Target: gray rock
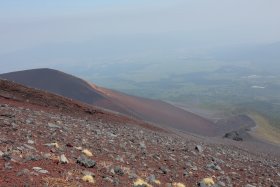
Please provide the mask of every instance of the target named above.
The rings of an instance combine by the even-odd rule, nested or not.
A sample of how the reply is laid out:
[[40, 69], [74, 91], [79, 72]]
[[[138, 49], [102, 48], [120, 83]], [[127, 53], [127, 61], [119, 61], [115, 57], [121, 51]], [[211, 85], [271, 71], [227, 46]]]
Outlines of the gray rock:
[[197, 145], [195, 148], [195, 150], [199, 152], [200, 153], [204, 152], [203, 151], [203, 149], [201, 145]]
[[138, 178], [137, 174], [134, 172], [129, 172], [128, 176], [130, 180], [131, 179], [135, 179]]
[[44, 155], [43, 153], [43, 158], [48, 159], [52, 156], [51, 155], [50, 153], [45, 153]]
[[17, 176], [29, 175], [30, 171], [28, 169], [24, 169], [20, 171], [17, 173]]
[[140, 142], [139, 145], [140, 143], [140, 148], [142, 149], [146, 149], [146, 146], [144, 142]]
[[218, 180], [217, 185], [221, 187], [225, 187], [226, 185], [224, 182], [220, 181], [219, 181]]
[[43, 169], [39, 167], [33, 167], [32, 169], [37, 172], [39, 173], [46, 174], [48, 173], [48, 171]]
[[124, 163], [124, 159], [118, 155], [117, 156], [115, 159], [116, 160]]
[[233, 132], [226, 133], [224, 136], [224, 138], [233, 139], [231, 140], [239, 141], [243, 141], [243, 139], [241, 133], [236, 131], [231, 131]]
[[183, 176], [188, 177], [189, 175], [189, 173], [186, 169], [183, 173]]
[[2, 156], [2, 158], [6, 161], [10, 161], [11, 159], [11, 155], [7, 153], [4, 153]]
[[41, 159], [39, 156], [33, 155], [29, 155], [31, 156], [27, 156], [23, 161], [24, 162], [33, 161], [37, 161]]
[[69, 162], [69, 161], [63, 153], [60, 157], [60, 162], [63, 164], [68, 164]]
[[96, 161], [92, 160], [88, 158], [83, 155], [82, 155], [77, 159], [77, 163], [87, 168], [92, 168], [96, 165]]
[[32, 124], [33, 122], [33, 120], [32, 119], [28, 119], [24, 122], [26, 122], [26, 124]]
[[193, 166], [192, 165], [191, 170], [196, 171], [198, 170], [197, 166]]
[[118, 186], [120, 182], [118, 178], [113, 178], [113, 184], [114, 186]]
[[151, 176], [147, 177], [147, 181], [151, 183], [155, 183], [154, 182], [156, 179], [155, 175], [149, 175]]
[[225, 162], [221, 159], [214, 157], [212, 157], [212, 161], [215, 163], [217, 163], [224, 164]]
[[7, 162], [4, 164], [4, 168], [9, 170], [13, 168], [12, 167], [10, 163], [11, 162]]
[[207, 165], [207, 168], [209, 168], [213, 170], [221, 171], [221, 167], [219, 165], [212, 163], [211, 163]]
[[163, 174], [167, 174], [170, 170], [164, 166], [162, 166], [159, 168], [162, 173]]
[[34, 148], [34, 147], [27, 144], [23, 144], [23, 146], [31, 150], [36, 150], [36, 148]]
[[114, 173], [118, 175], [123, 176], [124, 175], [124, 171], [118, 166], [117, 165], [114, 169]]
[[107, 132], [108, 136], [113, 137], [111, 138], [116, 138], [118, 136], [112, 133], [108, 132], [108, 134]]
[[51, 123], [48, 123], [48, 127], [52, 128], [56, 128], [60, 129], [62, 127]]
[[114, 182], [113, 179], [112, 179], [109, 177], [105, 177], [104, 180], [108, 182], [113, 183]]
[[32, 140], [28, 140], [28, 144], [34, 144], [34, 141]]

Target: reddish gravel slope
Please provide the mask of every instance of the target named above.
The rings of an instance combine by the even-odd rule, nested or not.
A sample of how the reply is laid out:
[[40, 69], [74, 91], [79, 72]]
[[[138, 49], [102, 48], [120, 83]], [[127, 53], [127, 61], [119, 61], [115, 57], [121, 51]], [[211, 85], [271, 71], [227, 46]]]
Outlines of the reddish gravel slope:
[[279, 157], [274, 157], [264, 154], [253, 154], [233, 146], [220, 143], [212, 144], [202, 139], [184, 135], [180, 136], [133, 119], [105, 111], [49, 93], [32, 89], [7, 81], [0, 80], [0, 186], [44, 186], [51, 187], [56, 186], [60, 187], [95, 186], [104, 186], [108, 187], [115, 186], [131, 186], [135, 187], [154, 186], [187, 187], [198, 186], [216, 187], [223, 186], [251, 187], [262, 186], [268, 187], [280, 185], [280, 172]]

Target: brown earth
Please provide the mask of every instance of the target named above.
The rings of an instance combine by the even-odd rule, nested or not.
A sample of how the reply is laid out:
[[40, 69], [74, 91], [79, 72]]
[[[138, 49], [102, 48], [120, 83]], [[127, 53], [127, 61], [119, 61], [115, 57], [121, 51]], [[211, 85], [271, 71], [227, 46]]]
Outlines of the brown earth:
[[[188, 187], [195, 186], [205, 177], [212, 177], [215, 184], [208, 187], [227, 186], [233, 186], [242, 187], [246, 185], [259, 186], [280, 186], [280, 172], [279, 157], [266, 154], [256, 154], [222, 142], [214, 143], [209, 143], [207, 138], [203, 139], [189, 135], [178, 135], [163, 129], [155, 127], [147, 123], [103, 110], [49, 93], [19, 85], [8, 81], [0, 80], [0, 186], [116, 186], [133, 186], [141, 187], [133, 184], [137, 179], [141, 178], [152, 186], [174, 186], [179, 182]], [[93, 176], [94, 184], [81, 180], [84, 175]], [[65, 155], [69, 162], [63, 165], [60, 155]], [[81, 152], [87, 148], [93, 155], [86, 155]], [[81, 164], [81, 157], [86, 160], [84, 165]]]

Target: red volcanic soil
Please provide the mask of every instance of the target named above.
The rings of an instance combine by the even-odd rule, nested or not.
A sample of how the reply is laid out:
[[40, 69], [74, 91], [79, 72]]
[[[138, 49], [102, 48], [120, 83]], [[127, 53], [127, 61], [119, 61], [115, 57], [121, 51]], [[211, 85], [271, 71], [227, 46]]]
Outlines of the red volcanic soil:
[[111, 112], [108, 112], [90, 105], [83, 103], [51, 93], [35, 89], [30, 88], [16, 83], [0, 79], [0, 88], [1, 86], [0, 95], [0, 101], [4, 100], [5, 101], [9, 101], [9, 103], [18, 106], [24, 105], [29, 107], [32, 109], [38, 110], [42, 109], [48, 111], [55, 111], [59, 113], [61, 112], [66, 113], [73, 116], [78, 115], [76, 116], [84, 115], [93, 119], [98, 119], [107, 120], [107, 122], [121, 123], [123, 122], [136, 124], [147, 128], [159, 131], [167, 131], [160, 128], [151, 125], [142, 121], [135, 119], [129, 118], [125, 116], [119, 114], [115, 114]]
[[[175, 183], [181, 183], [188, 187], [195, 186], [206, 177], [212, 177], [215, 184], [207, 187], [228, 186], [280, 186], [280, 172], [279, 157], [274, 157], [264, 154], [253, 154], [230, 145], [216, 144], [211, 144], [201, 139], [190, 136], [180, 136], [163, 129], [156, 128], [146, 123], [120, 115], [101, 110], [92, 106], [81, 103], [53, 94], [33, 89], [0, 79], [0, 186], [44, 186], [51, 187], [56, 186], [60, 187], [95, 186], [131, 186], [138, 187], [142, 185], [134, 185], [135, 181], [140, 178], [153, 186], [176, 186]], [[82, 180], [85, 174], [92, 177], [93, 184]], [[92, 153], [92, 155], [86, 154], [85, 149]]]
[[[214, 123], [195, 114], [186, 111], [164, 102], [157, 100], [146, 99], [144, 98], [127, 95], [119, 92], [103, 88], [90, 84], [83, 80], [56, 70], [46, 69], [37, 69], [33, 70], [29, 70], [10, 73], [0, 75], [0, 77], [17, 82], [21, 84], [47, 91], [54, 93], [89, 104], [114, 111], [139, 119], [157, 124], [161, 126], [182, 131], [208, 136], [215, 136], [219, 132]], [[225, 133], [223, 132], [219, 134]]]
[[[130, 112], [132, 116], [151, 122], [158, 124], [164, 127], [171, 128], [182, 131], [194, 133], [202, 135], [210, 136], [216, 135], [217, 130], [215, 125], [210, 121], [195, 114], [191, 113], [179, 108], [175, 107], [172, 105], [159, 100], [146, 99], [139, 97], [127, 95], [122, 93], [101, 87], [93, 86], [93, 87], [97, 92], [101, 93], [116, 105], [126, 109]], [[111, 106], [107, 106], [108, 108]], [[113, 108], [109, 108], [113, 110]]]

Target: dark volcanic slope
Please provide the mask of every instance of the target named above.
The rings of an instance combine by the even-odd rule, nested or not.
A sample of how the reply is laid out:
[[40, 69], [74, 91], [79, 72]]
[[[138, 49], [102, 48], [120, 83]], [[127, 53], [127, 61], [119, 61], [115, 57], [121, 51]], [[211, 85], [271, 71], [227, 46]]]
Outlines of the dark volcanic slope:
[[274, 158], [265, 154], [256, 155], [229, 145], [218, 144], [211, 144], [203, 139], [190, 136], [179, 136], [173, 133], [152, 128], [147, 124], [122, 116], [108, 112], [102, 111], [92, 106], [73, 101], [60, 96], [22, 86], [8, 81], [0, 80], [0, 186], [7, 187], [14, 186], [63, 187], [102, 186], [111, 187], [115, 186], [122, 187], [157, 187], [161, 186], [182, 187], [196, 187], [200, 181], [202, 186], [212, 187], [235, 186], [239, 187], [268, 186], [280, 186], [280, 174], [279, 157]]
[[168, 104], [164, 102], [126, 95], [122, 93], [88, 84], [86, 81], [59, 71], [48, 69], [36, 69], [34, 70], [29, 70], [10, 73], [0, 75], [0, 77], [10, 80], [35, 88], [37, 88], [48, 91], [70, 98], [107, 109], [109, 109], [124, 114], [161, 125], [179, 130], [185, 131], [198, 134], [210, 136], [217, 135], [216, 132], [215, 125], [211, 122], [201, 117]]
[[14, 81], [21, 84], [31, 87], [40, 89], [55, 93], [66, 97], [71, 98], [87, 103], [93, 103], [99, 100], [106, 99], [102, 95], [98, 93], [93, 91], [91, 87], [83, 80], [68, 74], [54, 70], [50, 69], [39, 69], [35, 70], [28, 70], [9, 73], [5, 74], [1, 74], [0, 77], [5, 79]]
[[44, 68], [42, 69], [36, 69], [20, 71], [9, 73], [4, 74], [0, 74], [0, 78], [7, 79], [30, 87], [39, 89], [54, 93], [69, 98], [83, 102], [89, 104], [93, 104], [97, 106], [103, 107], [106, 109], [110, 109], [119, 112], [123, 114], [129, 114], [128, 111], [116, 105], [108, 99], [103, 94], [96, 91], [85, 81], [79, 78], [53, 69]]

